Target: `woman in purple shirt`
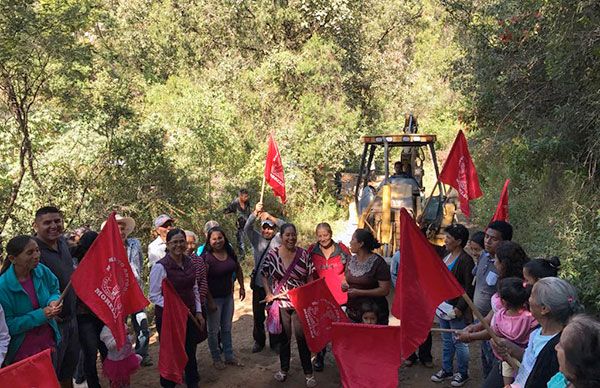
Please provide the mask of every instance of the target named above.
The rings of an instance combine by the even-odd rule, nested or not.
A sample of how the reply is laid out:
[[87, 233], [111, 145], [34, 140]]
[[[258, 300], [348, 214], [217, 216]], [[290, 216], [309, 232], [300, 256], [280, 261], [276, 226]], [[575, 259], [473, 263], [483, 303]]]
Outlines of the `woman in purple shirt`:
[[8, 256], [3, 266], [0, 278], [0, 303], [3, 307], [6, 315], [6, 321], [11, 338], [5, 361], [7, 365], [34, 355], [44, 350], [55, 346], [60, 340], [60, 334], [55, 319], [61, 310], [58, 300], [60, 296], [58, 280], [47, 267], [40, 263], [40, 251], [36, 241], [29, 236], [21, 235], [10, 240], [6, 247]]
[[[233, 354], [232, 338], [231, 333], [234, 308], [234, 300], [233, 296], [234, 286], [234, 275], [239, 284], [239, 296], [242, 301], [245, 297], [245, 290], [242, 270], [236, 255], [221, 227], [214, 227], [208, 230], [205, 249], [202, 255], [207, 268], [208, 294], [208, 316], [207, 323], [209, 347], [215, 369], [224, 369], [226, 365], [243, 366]], [[219, 347], [219, 333], [223, 349], [225, 363], [221, 358], [221, 353]]]

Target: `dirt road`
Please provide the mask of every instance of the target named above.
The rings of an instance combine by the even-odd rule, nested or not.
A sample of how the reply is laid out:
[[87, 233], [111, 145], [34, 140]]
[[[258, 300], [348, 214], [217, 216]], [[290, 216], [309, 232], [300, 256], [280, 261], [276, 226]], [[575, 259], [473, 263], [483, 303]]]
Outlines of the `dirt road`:
[[[215, 388], [241, 387], [245, 388], [266, 387], [304, 387], [304, 379], [295, 343], [292, 349], [291, 371], [285, 384], [273, 380], [273, 375], [279, 368], [279, 361], [277, 355], [270, 350], [266, 349], [256, 354], [251, 353], [253, 343], [252, 334], [252, 327], [251, 292], [248, 292], [246, 300], [242, 302], [236, 299], [236, 307], [233, 326], [233, 341], [235, 354], [245, 366], [241, 367], [227, 367], [223, 372], [213, 369], [206, 340], [198, 346], [198, 356], [199, 372], [201, 377], [200, 386]], [[408, 368], [403, 367], [400, 371], [400, 387], [450, 387], [450, 383], [438, 384], [429, 381], [430, 376], [440, 368], [441, 362], [441, 342], [440, 335], [435, 333], [433, 345], [434, 368], [430, 369], [419, 365]], [[140, 387], [159, 387], [159, 377], [157, 368], [158, 358], [158, 348], [157, 337], [155, 333], [151, 339], [150, 352], [155, 362], [154, 366], [142, 368], [133, 376], [131, 386], [135, 388]], [[327, 388], [338, 388], [342, 386], [340, 380], [332, 353], [328, 352], [326, 358], [326, 367], [324, 372], [315, 374], [320, 387]], [[472, 361], [470, 366], [471, 380], [464, 386], [469, 387], [479, 387], [481, 383], [480, 370], [479, 345], [475, 344], [470, 347]], [[108, 381], [102, 380], [102, 385], [108, 388]], [[76, 387], [80, 388], [87, 387], [86, 383]], [[391, 324], [398, 323], [392, 320]]]

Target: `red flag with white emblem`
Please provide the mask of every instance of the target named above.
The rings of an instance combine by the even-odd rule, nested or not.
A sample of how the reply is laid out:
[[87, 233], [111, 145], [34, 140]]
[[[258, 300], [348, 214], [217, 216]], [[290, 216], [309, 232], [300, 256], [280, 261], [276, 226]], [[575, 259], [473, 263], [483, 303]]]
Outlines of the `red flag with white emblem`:
[[274, 194], [280, 198], [282, 203], [285, 204], [286, 200], [286, 192], [284, 172], [280, 153], [279, 152], [277, 144], [270, 133], [268, 143], [268, 150], [267, 154], [264, 174], [265, 182], [269, 184], [273, 190]]
[[127, 316], [143, 309], [148, 303], [133, 274], [115, 217], [114, 211], [109, 217], [106, 224], [71, 277], [71, 282], [76, 294], [92, 311], [99, 318], [106, 324], [114, 335], [118, 349], [125, 344], [126, 335], [124, 323]]
[[458, 134], [443, 167], [439, 177], [439, 181], [449, 185], [458, 191], [461, 212], [467, 217], [471, 216], [470, 215], [469, 201], [481, 197], [483, 194], [480, 188], [477, 172], [469, 152], [468, 145], [462, 129]]
[[508, 191], [508, 187], [511, 179], [506, 179], [497, 207], [491, 222], [496, 221], [504, 221], [509, 222], [509, 214]]

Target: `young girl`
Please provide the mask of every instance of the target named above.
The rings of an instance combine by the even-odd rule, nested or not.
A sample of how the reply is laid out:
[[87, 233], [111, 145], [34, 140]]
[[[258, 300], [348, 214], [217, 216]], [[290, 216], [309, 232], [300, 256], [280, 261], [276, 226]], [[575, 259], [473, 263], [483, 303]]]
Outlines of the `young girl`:
[[117, 349], [116, 341], [110, 329], [105, 325], [100, 334], [100, 339], [105, 345], [108, 351], [106, 358], [103, 363], [103, 374], [109, 379], [111, 388], [128, 388], [130, 385], [130, 378], [140, 366], [142, 357], [134, 352], [132, 345], [134, 342], [134, 337], [128, 334], [123, 348]]
[[559, 257], [553, 256], [548, 258], [537, 258], [530, 261], [526, 263], [523, 267], [523, 276], [526, 281], [528, 285], [532, 286], [540, 279], [548, 277], [557, 277], [560, 266], [560, 262]]
[[[523, 348], [527, 346], [530, 333], [538, 324], [538, 323], [529, 311], [526, 306], [530, 293], [530, 289], [520, 278], [512, 277], [503, 279], [499, 282], [499, 295], [501, 300], [502, 306], [494, 315], [491, 322], [491, 326], [494, 331], [499, 337], [507, 339]], [[502, 361], [502, 374], [505, 386], [511, 384], [514, 380], [515, 372], [507, 362]], [[500, 355], [496, 354], [496, 357], [500, 359]]]
[[367, 324], [377, 324], [379, 310], [376, 304], [371, 302], [364, 302], [361, 307], [362, 313], [362, 323]]

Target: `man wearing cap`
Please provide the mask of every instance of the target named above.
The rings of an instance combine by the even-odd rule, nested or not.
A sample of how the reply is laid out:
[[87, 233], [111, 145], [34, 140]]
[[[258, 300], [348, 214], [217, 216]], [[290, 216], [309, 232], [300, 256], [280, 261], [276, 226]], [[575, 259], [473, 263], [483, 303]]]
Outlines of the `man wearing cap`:
[[[142, 278], [143, 260], [141, 243], [138, 239], [129, 237], [135, 228], [135, 220], [131, 217], [124, 217], [118, 214], [114, 216], [119, 228], [121, 238], [123, 242], [133, 274], [140, 288], [143, 290], [144, 287]], [[154, 364], [148, 352], [149, 338], [148, 318], [145, 309], [135, 313], [130, 316], [136, 336], [136, 344], [135, 349], [136, 353], [142, 357], [141, 366], [150, 366]], [[106, 223], [105, 221], [101, 226], [102, 230]]]
[[[62, 235], [64, 230], [63, 215], [58, 208], [51, 206], [46, 206], [36, 210], [33, 226], [36, 233], [34, 237], [38, 244], [41, 253], [40, 260], [58, 279], [61, 293], [63, 292], [71, 280], [71, 276], [74, 271], [74, 265], [66, 239]], [[57, 367], [57, 376], [62, 388], [73, 387], [73, 378], [79, 355], [78, 327], [76, 317], [76, 297], [72, 287], [66, 293], [60, 315], [56, 318], [61, 336], [61, 341], [57, 344], [55, 356]]]
[[[283, 225], [284, 221], [273, 216], [263, 210], [263, 204], [260, 202], [256, 204], [254, 212], [249, 215], [244, 227], [244, 231], [253, 248], [254, 268], [251, 275], [250, 284], [253, 294], [252, 300], [254, 324], [253, 333], [254, 343], [252, 353], [261, 352], [265, 345], [266, 339], [264, 326], [265, 318], [265, 305], [259, 303], [266, 298], [265, 291], [260, 283], [260, 277], [255, 275], [260, 274], [260, 268], [268, 250], [277, 247], [281, 245], [281, 238], [279, 233], [277, 233], [277, 227]], [[260, 219], [261, 228], [260, 232], [254, 229], [254, 223], [258, 217]], [[271, 335], [269, 340], [271, 349], [276, 349], [277, 345], [276, 341]]]
[[161, 214], [154, 220], [154, 224], [158, 237], [148, 245], [148, 266], [151, 268], [153, 264], [162, 259], [166, 254], [166, 236], [169, 231], [173, 228], [174, 221], [169, 215], [165, 214]]

